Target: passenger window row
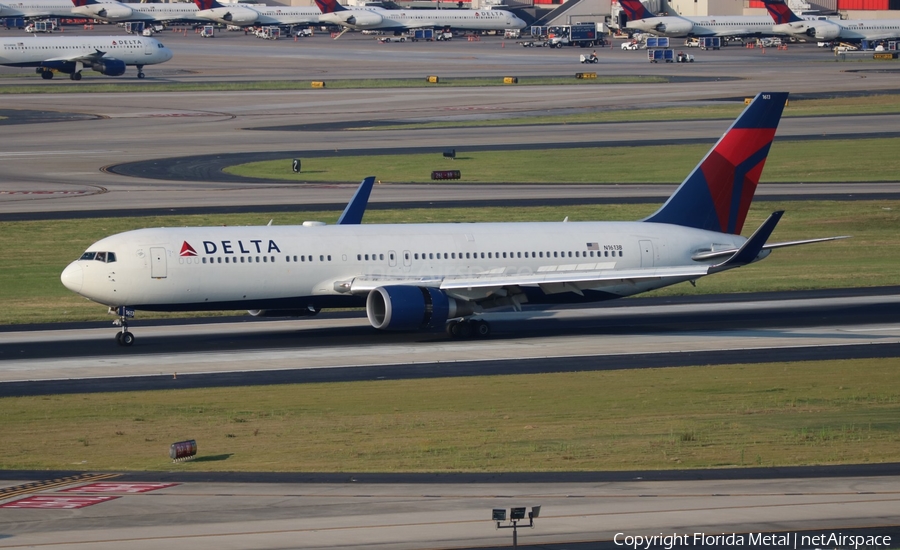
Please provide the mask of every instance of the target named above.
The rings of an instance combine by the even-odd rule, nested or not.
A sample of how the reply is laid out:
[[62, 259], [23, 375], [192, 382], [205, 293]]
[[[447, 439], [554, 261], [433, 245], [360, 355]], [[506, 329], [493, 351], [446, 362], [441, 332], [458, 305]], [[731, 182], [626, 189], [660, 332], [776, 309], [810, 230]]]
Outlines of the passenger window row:
[[558, 251], [504, 252], [456, 253], [414, 253], [414, 260], [451, 259], [485, 259], [530, 258], [580, 258], [623, 257], [623, 250], [611, 251], [591, 251]]

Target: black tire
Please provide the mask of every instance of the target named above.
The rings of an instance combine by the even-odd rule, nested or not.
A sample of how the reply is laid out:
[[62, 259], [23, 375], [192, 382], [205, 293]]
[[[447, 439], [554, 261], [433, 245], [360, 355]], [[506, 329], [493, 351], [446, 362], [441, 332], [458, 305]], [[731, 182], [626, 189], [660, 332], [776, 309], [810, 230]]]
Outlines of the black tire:
[[458, 336], [461, 338], [471, 338], [473, 333], [473, 327], [471, 322], [467, 321], [463, 321], [458, 324]]
[[120, 346], [122, 346], [122, 332], [117, 332], [115, 337], [116, 341], [116, 343]]
[[138, 78], [141, 79], [145, 78], [145, 73], [141, 72], [140, 71], [137, 75]]
[[41, 72], [41, 78], [47, 80], [52, 79], [53, 77], [53, 72], [51, 71], [45, 71]]
[[472, 321], [471, 326], [473, 334], [477, 337], [483, 338], [489, 336], [491, 332], [491, 328], [488, 322], [480, 320], [476, 321]]
[[80, 81], [82, 78], [82, 76], [80, 72], [75, 72], [70, 75], [70, 79], [74, 81]]
[[129, 347], [133, 345], [135, 339], [132, 333], [126, 331], [121, 333], [121, 337], [120, 341], [122, 346]]

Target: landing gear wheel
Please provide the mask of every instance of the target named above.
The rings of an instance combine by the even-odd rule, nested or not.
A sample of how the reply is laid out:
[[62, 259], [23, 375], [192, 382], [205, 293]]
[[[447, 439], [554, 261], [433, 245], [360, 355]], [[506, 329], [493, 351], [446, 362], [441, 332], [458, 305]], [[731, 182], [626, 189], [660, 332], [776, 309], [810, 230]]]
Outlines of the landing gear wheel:
[[82, 78], [82, 76], [80, 72], [75, 72], [70, 75], [70, 79], [74, 81], [80, 81]]
[[53, 72], [51, 71], [42, 71], [40, 72], [42, 80], [43, 79], [48, 80], [53, 78]]
[[463, 321], [457, 324], [457, 330], [459, 338], [469, 338], [473, 335], [473, 330], [472, 323], [468, 321]]
[[491, 333], [491, 328], [488, 322], [481, 320], [471, 322], [472, 327], [471, 327], [474, 335], [481, 338], [489, 336]]
[[129, 347], [133, 344], [135, 339], [133, 334], [126, 330], [116, 334], [116, 341], [119, 346]]
[[140, 80], [141, 79], [145, 78], [145, 73], [142, 72], [138, 72], [137, 76]]
[[145, 75], [143, 71], [143, 65], [136, 65], [137, 71], [138, 71], [137, 76], [140, 80], [141, 79], [145, 78]]

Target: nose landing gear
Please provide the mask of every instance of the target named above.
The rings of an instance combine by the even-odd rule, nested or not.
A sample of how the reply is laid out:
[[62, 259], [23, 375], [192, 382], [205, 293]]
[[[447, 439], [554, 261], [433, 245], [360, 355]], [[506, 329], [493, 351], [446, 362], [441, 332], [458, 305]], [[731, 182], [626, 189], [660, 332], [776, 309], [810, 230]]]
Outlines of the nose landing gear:
[[133, 334], [128, 331], [128, 325], [127, 318], [134, 318], [134, 310], [120, 305], [115, 311], [110, 307], [110, 313], [116, 314], [119, 318], [114, 321], [112, 325], [121, 327], [121, 331], [117, 333], [115, 338], [118, 346], [129, 347], [134, 343], [135, 338]]

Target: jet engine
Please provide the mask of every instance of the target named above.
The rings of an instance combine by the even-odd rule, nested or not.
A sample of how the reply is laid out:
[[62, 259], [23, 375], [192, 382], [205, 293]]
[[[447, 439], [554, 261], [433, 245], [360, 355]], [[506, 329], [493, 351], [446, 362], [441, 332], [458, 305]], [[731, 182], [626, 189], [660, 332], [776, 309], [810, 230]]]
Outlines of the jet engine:
[[416, 330], [443, 327], [448, 319], [475, 313], [471, 303], [457, 301], [438, 289], [423, 287], [397, 285], [376, 288], [369, 293], [366, 305], [367, 316], [371, 325], [375, 328], [385, 330]]
[[254, 10], [245, 7], [233, 6], [233, 7], [204, 10], [210, 12], [216, 18], [238, 25], [245, 25], [253, 23], [257, 21], [259, 17], [259, 13]]
[[815, 32], [814, 36], [819, 40], [826, 41], [830, 41], [839, 38], [840, 34], [840, 28], [833, 24], [823, 24], [821, 25], [817, 24], [814, 28]]
[[134, 11], [129, 7], [120, 3], [99, 3], [97, 4], [92, 4], [80, 7], [79, 10], [86, 10], [94, 14], [99, 18], [114, 21], [130, 18]]
[[124, 74], [126, 70], [126, 63], [120, 60], [109, 58], [101, 58], [101, 59], [92, 63], [91, 68], [95, 71], [107, 76], [120, 76]]
[[[377, 13], [363, 10], [359, 11], [352, 11], [343, 19], [346, 24], [354, 27], [363, 28], [376, 26], [382, 23], [383, 17]], [[344, 16], [340, 12], [338, 16]]]
[[655, 26], [654, 31], [668, 37], [684, 37], [688, 35], [693, 28], [693, 24], [690, 22], [679, 18], [671, 17], [663, 17], [659, 23]]

